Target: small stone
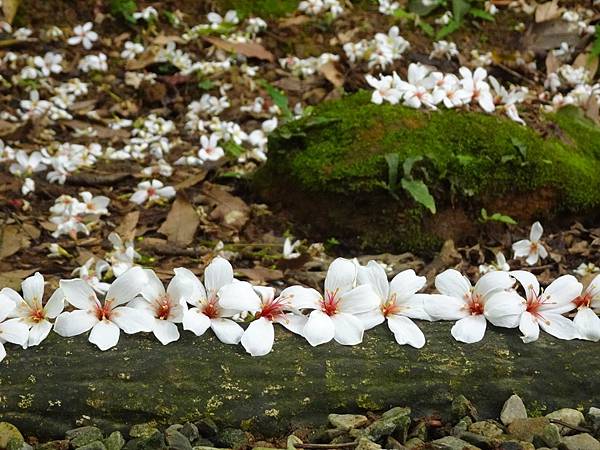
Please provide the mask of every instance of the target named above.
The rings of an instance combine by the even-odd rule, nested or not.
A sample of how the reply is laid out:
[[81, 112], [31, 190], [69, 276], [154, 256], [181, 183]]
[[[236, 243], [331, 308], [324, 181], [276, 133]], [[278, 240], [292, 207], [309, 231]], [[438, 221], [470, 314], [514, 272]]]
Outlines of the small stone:
[[212, 448], [216, 448], [213, 442], [207, 439], [203, 438], [199, 438], [195, 443], [195, 446], [201, 447]]
[[395, 433], [403, 443], [405, 441], [411, 421], [410, 416], [411, 410], [408, 408], [396, 407], [384, 413], [381, 418], [375, 421], [365, 429], [366, 432], [372, 441], [377, 441], [383, 437], [385, 437]]
[[587, 433], [579, 434], [576, 435], [563, 437], [561, 441], [562, 445], [568, 450], [600, 450], [600, 442], [593, 437]]
[[542, 432], [538, 435], [534, 436], [533, 440], [533, 444], [537, 447], [547, 446], [550, 447], [556, 447], [560, 444], [561, 438], [560, 434], [557, 427], [552, 424], [548, 424], [543, 428]]
[[587, 415], [588, 417], [589, 424], [590, 424], [595, 435], [599, 435], [600, 433], [600, 408], [592, 407], [589, 410]]
[[351, 429], [358, 428], [362, 427], [368, 424], [368, 419], [365, 415], [343, 414], [329, 414], [328, 419], [331, 425], [335, 427], [346, 431]]
[[287, 450], [297, 450], [295, 446], [298, 444], [302, 444], [303, 443], [301, 439], [294, 435], [289, 435], [287, 441]]
[[70, 447], [70, 442], [67, 440], [53, 440], [55, 441], [50, 441], [36, 447], [36, 450], [68, 450]]
[[494, 447], [492, 438], [487, 437], [482, 435], [467, 431], [463, 433], [459, 436], [454, 436], [482, 449], [490, 449]]
[[[550, 420], [558, 420], [572, 426], [580, 426], [585, 420], [584, 415], [579, 411], [574, 409], [568, 408], [564, 408], [552, 412], [544, 416]], [[558, 428], [561, 435], [566, 435], [572, 432], [571, 428], [556, 424], [555, 424]]]
[[104, 441], [107, 450], [121, 450], [125, 444], [125, 441], [121, 432], [115, 431], [109, 435]]
[[468, 431], [468, 428], [473, 422], [470, 417], [466, 416], [467, 417], [463, 417], [453, 428], [452, 431], [452, 435], [458, 437], [463, 433]]
[[431, 443], [436, 450], [480, 450], [479, 447], [474, 446], [465, 441], [460, 439], [453, 436], [448, 436], [432, 441]]
[[467, 416], [471, 418], [475, 421], [477, 421], [479, 417], [477, 410], [473, 404], [463, 395], [459, 395], [452, 400], [451, 408], [451, 412], [454, 420], [459, 420], [464, 417]]
[[212, 446], [195, 446], [194, 445], [193, 450], [232, 450], [230, 449], [225, 449]]
[[502, 442], [499, 446], [497, 450], [535, 450], [535, 446], [531, 443], [512, 440]]
[[6, 422], [0, 422], [0, 448], [7, 448], [9, 441], [15, 439], [21, 442], [24, 442], [24, 439], [18, 428], [10, 423]]
[[173, 428], [169, 427], [165, 432], [165, 436], [168, 447], [173, 450], [192, 450], [192, 446], [188, 438], [179, 431]]
[[129, 433], [130, 437], [137, 438], [148, 438], [152, 436], [159, 431], [154, 425], [147, 423], [142, 424], [138, 424], [134, 425], [130, 428]]
[[500, 416], [501, 421], [504, 425], [508, 425], [517, 419], [527, 419], [527, 414], [525, 406], [521, 398], [517, 395], [512, 395], [504, 404]]
[[382, 448], [379, 444], [375, 443], [370, 440], [366, 438], [360, 438], [356, 447], [355, 446], [355, 450], [378, 450]]
[[424, 441], [418, 438], [412, 438], [408, 440], [407, 440], [405, 444], [405, 447], [410, 450], [413, 450], [420, 449], [425, 445]]
[[532, 442], [534, 437], [540, 435], [544, 432], [544, 428], [550, 423], [548, 419], [544, 417], [538, 417], [540, 418], [516, 419], [508, 426], [509, 434], [521, 441]]
[[192, 443], [199, 439], [200, 435], [197, 426], [192, 423], [188, 422], [184, 424], [183, 425], [182, 427], [179, 431]]
[[483, 421], [476, 422], [472, 424], [468, 427], [468, 431], [485, 437], [492, 438], [499, 436], [503, 434], [503, 429], [496, 424], [492, 421], [487, 420]]
[[386, 444], [385, 447], [386, 449], [401, 450], [407, 450], [407, 447], [406, 447], [393, 437], [392, 436], [388, 436], [386, 440]]
[[106, 447], [102, 441], [94, 441], [85, 445], [78, 447], [79, 449], [84, 450], [107, 450]]
[[231, 428], [225, 428], [218, 433], [216, 439], [216, 443], [221, 446], [231, 448], [234, 450], [239, 450], [244, 448], [248, 446], [249, 442], [248, 437], [245, 432], [239, 429]]
[[74, 448], [78, 448], [86, 445], [96, 441], [100, 441], [104, 438], [102, 432], [99, 428], [92, 426], [85, 426], [69, 430], [65, 433], [65, 437], [69, 440]]
[[218, 432], [218, 428], [216, 424], [212, 419], [208, 418], [204, 418], [195, 423], [195, 424], [201, 436], [208, 439], [212, 439], [216, 436]]

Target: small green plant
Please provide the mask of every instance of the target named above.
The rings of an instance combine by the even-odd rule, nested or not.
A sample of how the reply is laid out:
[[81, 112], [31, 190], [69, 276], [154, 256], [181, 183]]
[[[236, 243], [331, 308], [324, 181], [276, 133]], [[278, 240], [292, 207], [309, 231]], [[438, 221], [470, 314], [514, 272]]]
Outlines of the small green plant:
[[481, 211], [481, 215], [479, 221], [482, 223], [490, 222], [492, 221], [506, 224], [511, 225], [516, 225], [517, 223], [513, 218], [507, 215], [504, 215], [500, 213], [495, 213], [489, 216], [486, 209], [482, 207]]
[[[415, 156], [413, 157], [408, 157], [402, 164], [404, 174], [400, 181], [401, 187], [418, 203], [426, 207], [432, 214], [436, 214], [436, 207], [435, 200], [430, 193], [426, 184], [421, 180], [414, 179], [412, 175], [412, 171], [414, 164], [422, 160], [423, 156]], [[398, 199], [396, 192], [398, 184], [399, 162], [399, 153], [389, 153], [384, 156], [388, 165], [388, 182], [387, 187], [389, 191], [394, 198]]]
[[137, 10], [137, 4], [135, 0], [110, 0], [110, 14], [117, 18], [122, 19], [131, 24], [135, 24], [136, 20], [134, 19], [133, 15]]
[[268, 81], [261, 80], [260, 85], [265, 89], [275, 105], [278, 106], [281, 111], [283, 116], [284, 122], [293, 119], [293, 115], [289, 107], [289, 101], [287, 96], [283, 92], [267, 82]]

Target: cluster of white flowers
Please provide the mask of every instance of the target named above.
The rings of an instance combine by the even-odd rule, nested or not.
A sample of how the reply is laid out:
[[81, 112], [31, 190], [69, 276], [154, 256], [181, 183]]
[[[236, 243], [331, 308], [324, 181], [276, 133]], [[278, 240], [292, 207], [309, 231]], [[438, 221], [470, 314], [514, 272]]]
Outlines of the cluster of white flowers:
[[372, 95], [372, 102], [378, 104], [386, 101], [392, 104], [397, 104], [402, 100], [404, 105], [415, 108], [427, 107], [431, 109], [436, 109], [436, 105], [443, 104], [447, 109], [472, 104], [477, 104], [487, 113], [495, 111], [498, 106], [502, 107], [511, 119], [520, 123], [524, 124], [516, 108], [516, 103], [522, 102], [527, 94], [527, 89], [522, 87], [514, 88], [508, 91], [492, 76], [488, 76], [485, 69], [478, 68], [473, 72], [464, 66], [459, 69], [460, 78], [453, 74], [445, 74], [422, 64], [410, 63], [408, 70], [408, 80], [404, 81], [395, 72], [391, 75], [381, 75], [377, 78], [366, 74], [366, 80], [375, 90]]
[[387, 0], [378, 0], [379, 6], [378, 10], [381, 14], [388, 15], [393, 15], [400, 9], [400, 5], [397, 1]]
[[338, 0], [302, 0], [298, 6], [298, 10], [308, 15], [315, 16], [328, 13], [332, 18], [336, 18], [342, 14], [343, 14], [344, 10], [342, 6]]
[[302, 59], [295, 56], [291, 56], [284, 58], [280, 58], [279, 62], [282, 68], [289, 70], [294, 75], [300, 77], [305, 77], [316, 74], [320, 67], [330, 62], [334, 62], [339, 61], [339, 56], [331, 53], [324, 53], [317, 57], [310, 57]]
[[94, 196], [89, 192], [80, 192], [81, 201], [76, 198], [69, 195], [62, 195], [56, 199], [54, 204], [50, 209], [51, 216], [49, 221], [56, 225], [56, 229], [51, 235], [56, 238], [62, 235], [68, 235], [75, 240], [79, 232], [86, 235], [90, 235], [90, 227], [97, 222], [100, 216], [109, 214], [107, 207], [110, 202], [110, 198], [103, 196]]
[[79, 61], [78, 66], [79, 70], [87, 73], [93, 71], [102, 72], [106, 72], [108, 69], [107, 56], [103, 53], [96, 54], [98, 55], [90, 54], [86, 55]]
[[[448, 269], [435, 277], [436, 294], [419, 293], [427, 281], [410, 269], [400, 272], [390, 282], [383, 266], [373, 260], [363, 267], [355, 261], [338, 258], [330, 264], [325, 280], [323, 294], [312, 288], [292, 285], [277, 294], [275, 288], [254, 285], [235, 279], [231, 263], [218, 256], [205, 268], [204, 284], [189, 269], [178, 268], [166, 289], [153, 271], [136, 266], [128, 268], [109, 285], [99, 281], [98, 276], [108, 269], [108, 262], [99, 262], [91, 274], [92, 259], [78, 270], [80, 278], [60, 281], [60, 286], [44, 305], [44, 278], [39, 272], [23, 281], [22, 295], [7, 287], [0, 292], [0, 361], [7, 354], [2, 342], [10, 342], [26, 348], [41, 343], [52, 329], [61, 336], [74, 336], [90, 331], [89, 341], [104, 351], [117, 345], [121, 331], [130, 334], [141, 332], [152, 333], [164, 345], [180, 339], [179, 324], [199, 337], [210, 328], [221, 341], [227, 344], [241, 344], [250, 355], [257, 356], [268, 354], [274, 345], [274, 324], [279, 324], [306, 339], [310, 345], [317, 346], [334, 340], [343, 345], [360, 345], [366, 331], [386, 321], [398, 344], [422, 348], [426, 337], [414, 321], [456, 320], [451, 335], [460, 342], [473, 343], [483, 339], [488, 322], [498, 327], [519, 328], [525, 343], [537, 341], [541, 329], [559, 339], [600, 341], [600, 275], [585, 289], [572, 275], [562, 275], [542, 291], [535, 276], [523, 270], [487, 272], [474, 285], [455, 269]], [[576, 310], [573, 321], [565, 315]], [[105, 294], [102, 301], [97, 294]], [[239, 323], [248, 323], [244, 329]]]
[[355, 43], [351, 42], [344, 44], [343, 48], [349, 60], [354, 63], [361, 60], [368, 61], [368, 68], [379, 66], [383, 69], [392, 64], [397, 60], [401, 58], [404, 53], [410, 46], [409, 42], [402, 37], [399, 33], [399, 29], [396, 25], [389, 29], [387, 34], [383, 33], [377, 33], [372, 40], [368, 40], [364, 39]]

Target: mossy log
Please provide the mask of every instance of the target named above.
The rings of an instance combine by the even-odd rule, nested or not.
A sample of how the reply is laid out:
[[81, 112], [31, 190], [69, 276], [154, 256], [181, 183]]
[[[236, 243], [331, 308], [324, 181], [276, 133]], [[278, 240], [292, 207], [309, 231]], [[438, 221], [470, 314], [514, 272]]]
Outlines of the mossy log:
[[[546, 136], [499, 115], [455, 110], [424, 111], [391, 104], [377, 105], [370, 103], [370, 92], [360, 92], [335, 101], [326, 102], [316, 107], [312, 115], [279, 128], [269, 139], [269, 161], [255, 176], [255, 187], [269, 203], [280, 205], [292, 214], [312, 239], [334, 237], [360, 251], [400, 253], [406, 251], [425, 253], [437, 250], [443, 240], [452, 238], [459, 241], [477, 234], [476, 224], [482, 207], [490, 214], [501, 213], [526, 223], [542, 218], [546, 223], [567, 214], [595, 217], [600, 209], [600, 128], [575, 108], [565, 108], [558, 113], [540, 117], [536, 128], [546, 129]], [[407, 178], [421, 181], [427, 186], [437, 205], [437, 213], [433, 214], [412, 199], [400, 182], [404, 175], [403, 162], [415, 161]], [[390, 171], [385, 157], [391, 154], [397, 154], [398, 167], [396, 187], [393, 193], [389, 192]]]
[[9, 355], [0, 365], [0, 419], [15, 423], [23, 432], [50, 437], [62, 437], [65, 431], [79, 424], [95, 423], [106, 430], [125, 429], [132, 424], [150, 421], [163, 425], [193, 420], [208, 416], [221, 425], [240, 427], [264, 436], [274, 435], [301, 424], [325, 424], [327, 413], [375, 411], [395, 406], [411, 406], [414, 417], [436, 412], [448, 415], [452, 397], [463, 394], [474, 402], [483, 417], [497, 417], [504, 401], [513, 393], [520, 394], [531, 409], [542, 411], [562, 407], [589, 407], [600, 392], [600, 356], [598, 344], [580, 341], [559, 341], [546, 335], [533, 344], [523, 344], [516, 330], [489, 329], [483, 342], [471, 345], [458, 343], [450, 337], [450, 323], [421, 323], [428, 342], [421, 350], [397, 345], [387, 327], [379, 327], [367, 333], [361, 346], [347, 347], [332, 343], [314, 348], [299, 337], [278, 328], [274, 350], [267, 356], [258, 358], [247, 355], [242, 347], [222, 344], [213, 336], [196, 337], [184, 332], [180, 341], [164, 346], [147, 335], [123, 336], [117, 348], [101, 353], [83, 337], [65, 339], [53, 334], [39, 346], [24, 350], [9, 347]]

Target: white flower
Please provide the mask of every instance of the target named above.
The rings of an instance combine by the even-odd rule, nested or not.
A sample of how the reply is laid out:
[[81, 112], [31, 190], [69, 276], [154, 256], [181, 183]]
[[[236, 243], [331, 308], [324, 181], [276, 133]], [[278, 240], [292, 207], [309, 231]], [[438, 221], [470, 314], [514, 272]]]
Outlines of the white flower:
[[117, 277], [119, 277], [129, 269], [135, 265], [135, 260], [140, 258], [141, 256], [135, 251], [133, 242], [129, 241], [124, 243], [117, 233], [113, 232], [109, 234], [108, 239], [113, 246], [113, 250], [109, 255], [113, 273]]
[[188, 291], [185, 296], [185, 300], [192, 306], [185, 314], [183, 320], [183, 328], [192, 332], [198, 336], [202, 335], [210, 327], [220, 341], [229, 344], [235, 344], [240, 343], [244, 330], [230, 318], [241, 310], [225, 307], [223, 302], [252, 301], [258, 298], [252, 287], [249, 283], [234, 280], [232, 266], [228, 261], [220, 257], [215, 257], [206, 268], [204, 274], [204, 286], [192, 272], [187, 269], [181, 268], [175, 269], [176, 276], [187, 280]]
[[298, 239], [292, 243], [291, 238], [287, 237], [284, 242], [283, 247], [283, 258], [286, 259], [293, 259], [297, 258], [301, 256], [299, 252], [294, 252], [294, 249], [301, 243]]
[[29, 194], [30, 193], [35, 191], [35, 181], [31, 178], [25, 178], [25, 179], [21, 188], [21, 193], [25, 196]]
[[582, 289], [582, 285], [571, 275], [564, 275], [553, 281], [541, 294], [539, 283], [533, 274], [525, 271], [511, 271], [510, 275], [518, 280], [526, 293], [526, 298], [519, 297], [524, 310], [519, 318], [519, 329], [523, 333], [522, 340], [526, 343], [532, 342], [538, 339], [540, 327], [548, 333], [560, 339], [570, 340], [577, 338], [579, 334], [573, 322], [562, 315], [574, 309], [575, 305], [572, 301], [578, 296]]
[[453, 74], [444, 74], [440, 72], [432, 72], [423, 82], [426, 87], [433, 90], [432, 95], [434, 105], [442, 102], [448, 109], [463, 105], [469, 101], [470, 97], [469, 93], [463, 89], [457, 77]]
[[198, 152], [198, 156], [201, 160], [205, 161], [207, 160], [211, 161], [215, 161], [221, 159], [225, 154], [223, 149], [218, 145], [219, 137], [215, 132], [208, 137], [205, 135], [201, 136], [200, 140], [202, 148]]
[[61, 73], [63, 69], [61, 63], [63, 59], [62, 55], [55, 53], [51, 52], [47, 52], [43, 58], [40, 56], [35, 56], [33, 60], [34, 64], [39, 70], [43, 76], [48, 77], [52, 73]]
[[457, 320], [451, 331], [452, 336], [458, 341], [469, 343], [479, 342], [484, 336], [487, 322], [484, 313], [487, 302], [493, 294], [510, 288], [515, 283], [508, 273], [501, 271], [490, 272], [482, 276], [473, 287], [469, 280], [454, 269], [449, 269], [435, 276], [435, 288], [443, 295], [432, 295], [425, 299], [424, 306], [426, 312], [435, 320]]
[[404, 99], [403, 103], [407, 106], [414, 108], [419, 108], [424, 105], [435, 109], [433, 97], [432, 96], [428, 89], [428, 76], [431, 71], [430, 68], [419, 63], [410, 63], [408, 70], [408, 82], [403, 81], [398, 78], [396, 84]]
[[87, 55], [79, 61], [78, 66], [79, 69], [86, 73], [92, 71], [105, 72], [108, 70], [107, 57], [104, 53], [100, 53], [96, 55], [91, 54]]
[[158, 17], [158, 13], [156, 9], [151, 6], [144, 8], [141, 12], [137, 12], [133, 13], [133, 18], [136, 20], [142, 19], [146, 21], [147, 22], [154, 20]]
[[358, 315], [367, 330], [387, 320], [388, 325], [399, 345], [407, 344], [420, 349], [425, 343], [425, 338], [421, 330], [411, 319], [431, 320], [430, 316], [424, 311], [424, 299], [429, 296], [416, 293], [426, 285], [426, 277], [417, 276], [413, 270], [406, 270], [399, 273], [389, 282], [384, 267], [375, 261], [369, 261], [366, 267], [360, 266], [358, 270], [358, 284], [369, 284], [379, 297], [380, 305], [378, 309]]
[[573, 320], [573, 323], [579, 334], [579, 338], [596, 342], [600, 340], [600, 319], [595, 312], [600, 311], [600, 275], [597, 275], [592, 281], [585, 290], [585, 291], [573, 299], [572, 302], [577, 311]]
[[483, 264], [479, 266], [479, 271], [482, 275], [491, 271], [510, 271], [510, 267], [506, 260], [504, 255], [501, 251], [496, 254], [496, 261], [489, 265]]
[[493, 112], [495, 108], [493, 97], [490, 91], [490, 87], [488, 83], [484, 81], [487, 76], [487, 71], [482, 68], [477, 68], [473, 73], [467, 67], [462, 67], [458, 70], [462, 76], [461, 82], [463, 89], [469, 94], [469, 101], [477, 102], [484, 111], [489, 112]]
[[316, 290], [293, 285], [283, 290], [279, 296], [275, 298], [275, 289], [271, 287], [253, 287], [260, 296], [230, 296], [222, 301], [224, 307], [254, 313], [254, 319], [245, 331], [241, 339], [241, 343], [247, 352], [253, 356], [262, 356], [268, 354], [272, 349], [274, 341], [274, 328], [273, 323], [279, 323], [293, 332], [300, 334], [306, 323], [306, 317], [301, 315], [288, 312], [294, 309], [292, 305], [293, 301], [299, 302], [314, 301], [321, 296]]
[[10, 165], [9, 170], [12, 174], [19, 176], [28, 175], [45, 170], [47, 166], [43, 163], [44, 159], [43, 156], [39, 151], [35, 151], [28, 155], [24, 150], [18, 150], [15, 155], [16, 162]]
[[544, 245], [539, 241], [543, 233], [543, 229], [540, 222], [535, 222], [532, 226], [530, 232], [529, 239], [525, 239], [514, 243], [512, 246], [515, 258], [526, 257], [526, 261], [528, 265], [532, 266], [536, 264], [540, 258], [544, 259], [549, 255]]
[[[87, 282], [95, 291], [101, 294], [105, 294], [108, 290], [111, 284], [100, 281], [102, 277], [103, 272], [107, 271], [111, 266], [105, 261], [101, 259], [97, 259], [96, 262], [94, 257], [91, 257], [81, 266], [73, 270], [72, 274], [75, 275]], [[91, 268], [95, 260], [95, 268]]]
[[128, 60], [133, 60], [139, 54], [143, 53], [145, 47], [141, 44], [128, 41], [124, 45], [124, 49], [121, 53], [121, 58]]
[[574, 271], [578, 276], [583, 277], [595, 273], [600, 272], [600, 268], [595, 265], [596, 264], [590, 263], [584, 263], [582, 262]]
[[447, 59], [451, 59], [451, 58], [459, 55], [459, 52], [455, 43], [454, 42], [450, 42], [443, 40], [441, 40], [433, 43], [433, 49], [430, 54], [430, 58], [441, 58], [443, 57]]
[[[0, 291], [0, 306], [4, 303], [11, 303], [15, 307], [8, 313], [8, 317], [16, 319], [26, 326], [27, 334], [26, 342], [22, 344], [24, 348], [28, 346], [35, 346], [40, 344], [48, 335], [53, 326], [49, 319], [54, 319], [64, 310], [64, 297], [60, 289], [56, 290], [45, 305], [43, 305], [44, 283], [44, 278], [40, 273], [36, 272], [33, 276], [27, 278], [21, 283], [23, 296], [19, 295], [17, 292], [10, 288], [5, 288]], [[0, 333], [0, 341], [7, 338]]]
[[146, 312], [126, 306], [121, 306], [126, 304], [139, 294], [147, 282], [147, 277], [142, 267], [134, 267], [115, 280], [110, 287], [103, 302], [99, 300], [91, 286], [82, 279], [60, 280], [60, 286], [67, 301], [77, 309], [71, 312], [64, 312], [57, 317], [54, 328], [56, 332], [62, 336], [68, 337], [81, 334], [91, 329], [89, 341], [97, 346], [101, 350], [106, 350], [117, 345], [121, 330], [128, 334], [140, 332], [149, 332], [153, 330], [154, 318]]
[[145, 311], [154, 318], [154, 325], [152, 331], [156, 338], [164, 345], [179, 339], [180, 335], [176, 324], [182, 322], [184, 314], [187, 310], [186, 298], [189, 288], [189, 284], [185, 278], [177, 275], [178, 268], [174, 270], [176, 274], [169, 283], [166, 292], [161, 281], [152, 270], [146, 269], [147, 283], [142, 289], [141, 294], [142, 296], [135, 299], [129, 304], [130, 307]]
[[16, 307], [14, 302], [10, 301], [0, 301], [0, 362], [6, 357], [6, 351], [4, 346], [4, 342], [8, 342], [26, 347], [29, 335], [29, 327], [23, 323], [18, 319], [12, 319], [6, 320], [9, 315]]
[[356, 345], [363, 341], [364, 327], [362, 322], [356, 315], [376, 309], [379, 305], [379, 297], [368, 284], [354, 287], [358, 270], [352, 261], [339, 257], [330, 264], [325, 280], [324, 294], [314, 298], [292, 298], [292, 307], [296, 309], [308, 309], [312, 310], [301, 333], [313, 347], [334, 340], [343, 345]]
[[174, 188], [170, 186], [164, 186], [161, 181], [155, 179], [153, 180], [140, 182], [137, 187], [138, 190], [130, 197], [130, 201], [139, 205], [140, 205], [148, 201], [151, 202], [159, 201], [163, 199], [169, 199], [175, 196], [176, 193]]
[[368, 73], [365, 77], [367, 83], [375, 89], [371, 98], [371, 103], [380, 104], [385, 100], [392, 104], [396, 104], [400, 101], [402, 94], [397, 88], [393, 77], [386, 75], [380, 75], [379, 80]]
[[92, 47], [94, 42], [98, 40], [98, 34], [92, 30], [93, 26], [92, 22], [88, 22], [82, 25], [78, 25], [73, 29], [74, 36], [70, 37], [67, 41], [69, 45], [77, 45], [81, 43], [86, 50], [90, 50]]

